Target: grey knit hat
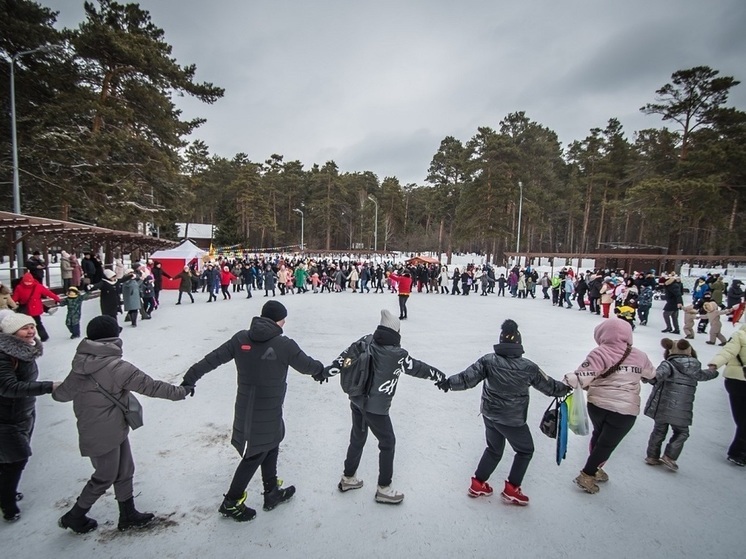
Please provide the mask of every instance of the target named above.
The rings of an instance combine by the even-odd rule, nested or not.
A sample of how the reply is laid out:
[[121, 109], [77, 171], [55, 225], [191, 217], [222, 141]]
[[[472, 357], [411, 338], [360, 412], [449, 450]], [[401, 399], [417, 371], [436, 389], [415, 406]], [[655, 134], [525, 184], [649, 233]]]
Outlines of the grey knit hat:
[[380, 325], [391, 329], [397, 332], [401, 331], [400, 330], [400, 320], [393, 315], [389, 310], [383, 309], [381, 312], [381, 316]]

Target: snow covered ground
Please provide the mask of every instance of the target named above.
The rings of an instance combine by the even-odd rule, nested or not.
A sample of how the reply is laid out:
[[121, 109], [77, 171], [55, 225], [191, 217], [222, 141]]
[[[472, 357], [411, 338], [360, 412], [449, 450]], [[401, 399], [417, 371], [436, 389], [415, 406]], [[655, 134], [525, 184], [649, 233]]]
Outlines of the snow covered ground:
[[[235, 390], [235, 369], [231, 363], [203, 377], [193, 398], [177, 403], [142, 398], [147, 425], [130, 436], [136, 463], [136, 502], [141, 510], [156, 512], [160, 521], [147, 531], [121, 533], [116, 530], [117, 506], [110, 492], [91, 511], [100, 528], [87, 536], [76, 536], [57, 527], [57, 519], [74, 501], [91, 472], [89, 461], [79, 456], [72, 406], [38, 398], [34, 453], [22, 479], [22, 519], [14, 524], [0, 524], [3, 557], [65, 558], [106, 557], [271, 557], [294, 558], [401, 557], [742, 557], [746, 471], [724, 460], [734, 429], [721, 377], [699, 386], [694, 423], [676, 473], [642, 463], [653, 421], [641, 415], [606, 467], [611, 479], [596, 496], [583, 493], [571, 483], [585, 461], [588, 438], [570, 435], [568, 457], [559, 468], [554, 461], [554, 442], [540, 433], [537, 424], [550, 399], [534, 391], [528, 416], [537, 448], [523, 486], [532, 503], [524, 508], [502, 504], [498, 495], [513, 459], [510, 449], [490, 481], [497, 490], [492, 498], [470, 499], [465, 492], [485, 444], [479, 408], [480, 390], [443, 394], [431, 382], [403, 376], [390, 412], [397, 436], [394, 484], [407, 495], [400, 507], [374, 503], [377, 462], [375, 439], [370, 436], [358, 475], [365, 480], [364, 488], [341, 495], [337, 489], [350, 428], [348, 403], [336, 380], [322, 386], [291, 370], [285, 409], [287, 435], [280, 449], [279, 476], [299, 489], [293, 500], [268, 513], [262, 511], [259, 476], [250, 483], [247, 504], [259, 510], [255, 520], [242, 525], [216, 513], [239, 458], [229, 443]], [[415, 294], [409, 304], [409, 319], [401, 325], [403, 345], [415, 356], [451, 374], [461, 371], [496, 344], [501, 322], [510, 317], [518, 322], [528, 356], [556, 379], [576, 367], [593, 346], [592, 331], [601, 318], [551, 306], [549, 300]], [[162, 292], [162, 305], [151, 320], [123, 330], [125, 357], [156, 378], [178, 383], [188, 366], [248, 324], [267, 299], [262, 296], [206, 304], [207, 294], [198, 294], [196, 303], [175, 307], [176, 292]], [[292, 294], [279, 299], [290, 309], [285, 331], [311, 355], [328, 363], [351, 341], [377, 327], [381, 307], [397, 312], [397, 300], [393, 294]], [[43, 319], [52, 336], [39, 363], [42, 379], [62, 379], [66, 375], [77, 343], [68, 339], [63, 311]], [[638, 327], [634, 342], [657, 364], [661, 358], [662, 301], [655, 301], [648, 327]], [[700, 334], [694, 343], [704, 362], [716, 352]], [[98, 314], [98, 300], [85, 302], [83, 323]], [[725, 322], [724, 333], [728, 336], [734, 326]]]

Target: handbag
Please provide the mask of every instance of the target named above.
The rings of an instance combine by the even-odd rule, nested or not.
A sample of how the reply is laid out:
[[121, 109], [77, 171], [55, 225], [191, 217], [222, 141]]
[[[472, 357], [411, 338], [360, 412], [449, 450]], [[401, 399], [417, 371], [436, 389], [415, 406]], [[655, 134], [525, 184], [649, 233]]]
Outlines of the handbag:
[[143, 409], [141, 404], [131, 392], [128, 393], [127, 405], [126, 406], [119, 400], [112, 395], [106, 390], [94, 379], [90, 377], [92, 381], [96, 384], [97, 389], [103, 394], [117, 407], [123, 412], [125, 421], [132, 430], [136, 430], [143, 425]]
[[560, 403], [559, 398], [555, 397], [546, 410], [543, 415], [540, 424], [540, 430], [548, 437], [553, 439], [557, 437], [558, 430], [559, 412]]

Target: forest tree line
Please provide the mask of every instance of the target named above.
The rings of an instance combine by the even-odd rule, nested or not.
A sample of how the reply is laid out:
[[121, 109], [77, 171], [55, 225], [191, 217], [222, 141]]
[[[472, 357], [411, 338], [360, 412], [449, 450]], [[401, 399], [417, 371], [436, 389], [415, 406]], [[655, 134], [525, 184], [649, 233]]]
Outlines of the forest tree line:
[[[85, 2], [85, 20], [75, 29], [56, 29], [56, 12], [28, 0], [3, 0], [0, 4], [0, 55], [8, 62], [13, 57], [23, 212], [29, 214], [94, 224], [115, 229], [136, 230], [139, 222], [153, 222], [162, 237], [176, 238], [175, 222], [215, 223], [217, 244], [260, 248], [300, 244], [302, 211], [305, 246], [317, 250], [367, 249], [417, 251], [479, 251], [498, 261], [517, 245], [519, 204], [522, 192], [520, 247], [521, 252], [601, 252], [616, 244], [657, 247], [674, 254], [745, 254], [743, 214], [746, 210], [746, 113], [728, 105], [728, 93], [740, 82], [705, 66], [675, 71], [640, 111], [662, 117], [666, 126], [626, 133], [616, 118], [563, 148], [554, 132], [520, 111], [505, 115], [495, 127], [479, 127], [467, 142], [448, 135], [434, 154], [422, 184], [401, 184], [394, 175], [382, 178], [369, 171], [341, 172], [334, 160], [309, 164], [272, 153], [265, 161], [253, 161], [243, 152], [230, 158], [214, 155], [206, 144], [189, 138], [204, 120], [185, 120], [171, 98], [187, 94], [207, 103], [218, 103], [224, 92], [217, 84], [195, 82], [196, 67], [176, 62], [162, 31], [139, 5], [109, 1]], [[13, 210], [9, 85], [10, 63], [1, 65], [0, 173], [2, 208]]]

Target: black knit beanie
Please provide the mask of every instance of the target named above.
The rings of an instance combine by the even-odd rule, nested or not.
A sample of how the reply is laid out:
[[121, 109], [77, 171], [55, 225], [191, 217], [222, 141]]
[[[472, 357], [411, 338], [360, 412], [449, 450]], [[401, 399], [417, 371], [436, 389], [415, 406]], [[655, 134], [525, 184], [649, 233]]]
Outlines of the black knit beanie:
[[499, 344], [508, 343], [522, 344], [522, 339], [516, 322], [510, 319], [504, 321], [501, 327], [501, 332], [499, 340]]
[[283, 304], [275, 300], [271, 300], [264, 304], [261, 312], [261, 316], [270, 319], [275, 322], [278, 322], [286, 318], [288, 313], [287, 310]]
[[86, 330], [86, 335], [89, 340], [97, 340], [107, 338], [114, 338], [118, 337], [121, 330], [117, 322], [113, 317], [106, 315], [102, 315], [92, 319], [88, 324]]

